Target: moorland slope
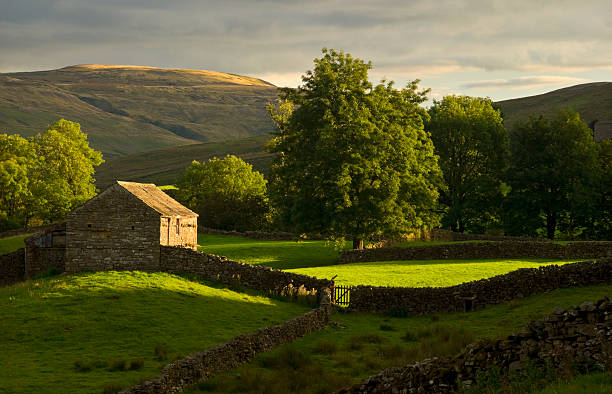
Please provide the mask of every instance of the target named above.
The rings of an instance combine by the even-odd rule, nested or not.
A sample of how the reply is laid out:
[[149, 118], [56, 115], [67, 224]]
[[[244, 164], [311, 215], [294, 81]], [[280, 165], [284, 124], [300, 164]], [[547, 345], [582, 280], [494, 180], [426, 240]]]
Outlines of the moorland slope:
[[597, 120], [612, 120], [612, 82], [597, 82], [577, 85], [552, 91], [544, 94], [496, 102], [502, 110], [505, 126], [510, 127], [518, 121], [526, 121], [531, 116], [538, 116], [553, 117], [559, 109], [571, 108], [580, 114], [583, 121], [590, 125]]
[[159, 148], [211, 141], [222, 141], [269, 133], [273, 127], [265, 108], [267, 103], [276, 97], [276, 86], [255, 78], [211, 71], [128, 66], [78, 65], [50, 71], [10, 73], [0, 74], [0, 131], [28, 136], [44, 131], [45, 127], [60, 118], [78, 122], [88, 134], [92, 147], [103, 152], [105, 159]]

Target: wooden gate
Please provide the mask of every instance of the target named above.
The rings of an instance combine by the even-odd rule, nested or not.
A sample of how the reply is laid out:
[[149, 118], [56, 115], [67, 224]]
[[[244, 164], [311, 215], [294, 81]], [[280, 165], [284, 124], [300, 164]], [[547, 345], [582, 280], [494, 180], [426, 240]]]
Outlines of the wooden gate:
[[340, 306], [344, 307], [348, 307], [350, 302], [350, 293], [352, 286], [341, 286], [335, 285], [333, 293], [333, 300], [334, 304]]

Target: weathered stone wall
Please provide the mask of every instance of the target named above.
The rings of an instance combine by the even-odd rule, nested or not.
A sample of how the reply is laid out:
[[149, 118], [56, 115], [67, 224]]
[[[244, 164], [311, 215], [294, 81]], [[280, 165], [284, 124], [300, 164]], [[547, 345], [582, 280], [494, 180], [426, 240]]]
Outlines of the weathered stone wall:
[[254, 356], [260, 353], [291, 342], [296, 339], [323, 328], [328, 324], [332, 309], [329, 289], [325, 289], [319, 308], [275, 326], [260, 329], [252, 333], [238, 336], [223, 344], [192, 355], [186, 358], [172, 363], [163, 368], [162, 375], [153, 380], [145, 382], [122, 392], [122, 393], [141, 394], [148, 393], [152, 394], [177, 392], [189, 385], [203, 381], [221, 372], [227, 371], [252, 360]]
[[541, 258], [564, 259], [599, 258], [612, 257], [612, 241], [597, 241], [569, 243], [565, 245], [543, 242], [528, 242], [500, 241], [496, 242], [462, 243], [456, 244], [407, 247], [396, 247], [343, 251], [340, 256], [340, 263], [347, 263], [377, 261], [410, 260], [437, 260], [460, 259], [486, 259], [509, 258]]
[[24, 280], [25, 273], [25, 266], [24, 262], [25, 258], [25, 249], [21, 248], [11, 253], [0, 255], [0, 286], [7, 286]]
[[45, 228], [41, 231], [25, 239], [25, 279], [30, 279], [41, 273], [54, 269], [60, 272], [65, 272], [66, 244], [66, 223], [60, 223]]
[[502, 275], [449, 287], [433, 288], [386, 287], [358, 286], [351, 290], [349, 310], [380, 312], [395, 309], [405, 314], [415, 315], [444, 312], [452, 312], [485, 308], [488, 306], [560, 288], [612, 283], [612, 258], [596, 262], [585, 262], [566, 264], [561, 266], [553, 265], [530, 269], [521, 269]]
[[481, 240], [498, 241], [520, 241], [543, 242], [552, 242], [551, 240], [544, 238], [509, 236], [485, 234], [476, 234], [455, 232], [443, 229], [433, 229], [429, 230], [424, 230], [420, 232], [419, 236], [414, 240], [427, 241], [451, 242], [458, 241]]
[[339, 392], [344, 394], [353, 393], [442, 393], [455, 392], [472, 386], [479, 376], [486, 373], [491, 367], [499, 367], [502, 377], [512, 373], [518, 373], [531, 367], [530, 363], [538, 362], [551, 364], [562, 375], [578, 367], [595, 367], [603, 371], [612, 369], [612, 302], [605, 297], [596, 303], [587, 302], [569, 311], [558, 309], [551, 315], [539, 321], [531, 322], [519, 332], [500, 340], [486, 340], [469, 345], [465, 351], [452, 358], [433, 358], [401, 368], [394, 368], [385, 370], [379, 374], [365, 379], [361, 383]]
[[233, 261], [221, 256], [206, 254], [186, 248], [161, 246], [161, 263], [160, 270], [172, 273], [188, 273], [197, 274], [209, 280], [216, 281], [231, 285], [237, 285], [257, 290], [276, 293], [290, 293], [301, 289], [306, 292], [315, 292], [320, 289], [333, 287], [333, 282], [326, 279], [319, 279], [303, 275], [276, 270], [270, 268]]
[[67, 215], [67, 238], [66, 271], [72, 273], [87, 270], [132, 270], [159, 271], [160, 214], [146, 205], [139, 199], [119, 185], [114, 185], [82, 206]]
[[197, 249], [197, 217], [183, 217], [179, 218], [175, 217], [160, 217], [160, 244], [168, 246], [179, 246], [188, 247], [193, 249]]

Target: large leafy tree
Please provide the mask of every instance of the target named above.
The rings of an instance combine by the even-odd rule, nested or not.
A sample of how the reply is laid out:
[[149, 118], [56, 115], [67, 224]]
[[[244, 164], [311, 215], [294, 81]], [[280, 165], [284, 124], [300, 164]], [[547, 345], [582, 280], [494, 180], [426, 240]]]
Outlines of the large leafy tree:
[[266, 181], [261, 173], [252, 170], [252, 166], [236, 156], [229, 155], [222, 159], [214, 158], [204, 163], [194, 162], [185, 171], [176, 185], [179, 189], [177, 198], [199, 214], [199, 223], [211, 228], [240, 231], [261, 229], [265, 226], [269, 218], [269, 206], [266, 194]]
[[340, 51], [324, 49], [322, 58], [314, 60], [315, 68], [302, 77], [303, 85], [295, 89], [281, 89], [280, 102], [268, 108], [279, 129], [269, 146], [271, 151], [278, 153], [272, 165], [270, 194], [283, 222], [297, 232], [319, 232], [334, 237], [352, 236], [354, 248], [363, 248], [363, 240], [375, 234], [403, 234], [413, 228], [436, 223], [437, 216], [434, 210], [438, 194], [437, 188], [441, 175], [431, 141], [424, 130], [423, 119], [428, 113], [418, 105], [426, 99], [426, 92], [418, 90], [416, 80], [403, 89], [394, 89], [392, 82], [384, 82], [374, 87], [367, 78], [372, 65]]
[[507, 166], [509, 150], [509, 140], [499, 110], [495, 109], [491, 100], [486, 98], [463, 96], [446, 96], [440, 101], [435, 101], [429, 112], [431, 118], [425, 128], [430, 132], [444, 177], [445, 186], [441, 191], [440, 201], [447, 207], [443, 220], [444, 225], [454, 231], [463, 232], [467, 230], [475, 232], [483, 232], [498, 220], [498, 210], [503, 196], [502, 179]]
[[63, 218], [65, 213], [94, 196], [96, 192], [93, 175], [95, 166], [102, 163], [101, 153], [90, 148], [86, 136], [81, 130], [79, 124], [62, 119], [52, 125], [43, 133], [29, 139], [25, 139], [16, 135], [0, 134], [0, 214], [2, 221], [17, 224], [27, 225], [30, 218], [36, 217], [45, 220], [55, 220]]
[[32, 144], [27, 140], [17, 135], [0, 134], [0, 229], [6, 229], [17, 226], [21, 223], [27, 222], [28, 217], [32, 214], [32, 207], [34, 200], [31, 190], [32, 186], [32, 177], [34, 176], [37, 163]]
[[81, 131], [80, 124], [62, 119], [48, 127], [45, 132], [34, 137], [32, 141], [38, 160], [35, 181], [32, 187], [32, 193], [41, 199], [39, 209], [42, 217], [49, 220], [61, 219], [68, 212], [96, 195], [95, 181], [93, 177], [94, 167], [100, 165], [103, 161], [101, 153], [91, 148], [87, 140], [87, 135]]
[[528, 122], [517, 124], [511, 134], [511, 162], [508, 174], [508, 182], [512, 189], [508, 196], [506, 208], [508, 215], [506, 223], [508, 232], [515, 234], [539, 235], [542, 231], [550, 240], [554, 238], [560, 221], [573, 221], [592, 204], [596, 195], [595, 191], [601, 169], [598, 153], [591, 131], [576, 112], [562, 109], [552, 121], [543, 117], [531, 118]]

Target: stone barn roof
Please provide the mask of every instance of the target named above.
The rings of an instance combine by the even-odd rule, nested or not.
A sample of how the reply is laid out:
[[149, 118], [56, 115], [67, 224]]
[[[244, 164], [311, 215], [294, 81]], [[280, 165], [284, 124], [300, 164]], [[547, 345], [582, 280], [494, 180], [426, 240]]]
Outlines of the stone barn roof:
[[141, 200], [147, 205], [159, 213], [163, 216], [177, 216], [188, 217], [199, 216], [172, 198], [160, 189], [154, 184], [148, 184], [132, 182], [117, 181], [117, 184]]

